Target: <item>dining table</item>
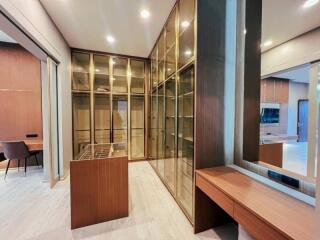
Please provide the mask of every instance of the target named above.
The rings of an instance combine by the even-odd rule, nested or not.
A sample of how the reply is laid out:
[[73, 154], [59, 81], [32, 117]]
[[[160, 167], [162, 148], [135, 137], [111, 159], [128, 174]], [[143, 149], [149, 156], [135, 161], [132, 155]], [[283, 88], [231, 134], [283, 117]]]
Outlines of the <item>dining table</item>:
[[[27, 146], [29, 150], [30, 151], [43, 150], [43, 140], [41, 139], [34, 139], [30, 140], [17, 140], [13, 142], [20, 141], [24, 141]], [[1, 141], [0, 142], [0, 153], [4, 152], [3, 151], [3, 147]], [[3, 140], [2, 142], [4, 142]]]

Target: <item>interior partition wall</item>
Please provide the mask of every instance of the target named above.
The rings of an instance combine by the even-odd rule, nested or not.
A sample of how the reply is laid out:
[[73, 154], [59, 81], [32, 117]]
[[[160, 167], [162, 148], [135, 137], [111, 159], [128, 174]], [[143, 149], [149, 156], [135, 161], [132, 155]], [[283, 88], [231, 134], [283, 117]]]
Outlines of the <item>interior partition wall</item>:
[[127, 143], [129, 159], [134, 160], [145, 159], [145, 133], [146, 123], [145, 119], [146, 103], [146, 96], [145, 92], [147, 75], [147, 60], [143, 59], [123, 56], [113, 55], [82, 50], [72, 50], [72, 84], [73, 106], [73, 150], [74, 158], [87, 144], [94, 143], [98, 144], [109, 143]]

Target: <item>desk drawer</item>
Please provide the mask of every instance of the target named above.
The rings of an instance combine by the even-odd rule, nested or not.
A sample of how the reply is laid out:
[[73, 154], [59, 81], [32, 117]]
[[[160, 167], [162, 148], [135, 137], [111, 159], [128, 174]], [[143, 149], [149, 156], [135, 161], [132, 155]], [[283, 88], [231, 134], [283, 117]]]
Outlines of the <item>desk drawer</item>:
[[226, 212], [232, 217], [233, 217], [233, 215], [234, 201], [221, 191], [217, 188], [211, 184], [199, 175], [197, 173], [196, 178], [196, 186], [200, 189], [218, 205]]
[[255, 239], [260, 240], [266, 240], [264, 239], [273, 240], [287, 240], [292, 238], [287, 238], [255, 215], [248, 210], [237, 203], [235, 203], [234, 206], [234, 219], [248, 231]]

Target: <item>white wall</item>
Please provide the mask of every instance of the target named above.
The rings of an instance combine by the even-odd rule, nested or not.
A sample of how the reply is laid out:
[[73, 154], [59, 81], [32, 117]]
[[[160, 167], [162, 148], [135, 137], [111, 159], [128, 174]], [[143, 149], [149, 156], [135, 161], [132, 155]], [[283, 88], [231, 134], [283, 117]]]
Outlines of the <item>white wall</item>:
[[312, 62], [316, 60], [320, 59], [320, 28], [300, 37], [287, 42], [266, 52], [262, 54], [261, 61], [261, 75], [264, 76], [271, 74], [294, 67], [304, 64]]
[[289, 81], [289, 92], [288, 113], [288, 126], [287, 133], [290, 135], [297, 135], [297, 129], [298, 109], [298, 100], [304, 99], [308, 99], [308, 87], [309, 85], [305, 83], [296, 83], [298, 82]]
[[5, 13], [8, 17], [26, 33], [40, 46], [60, 63], [58, 69], [59, 93], [59, 106], [60, 110], [59, 119], [61, 141], [60, 142], [60, 157], [64, 163], [60, 167], [60, 172], [61, 176], [67, 175], [69, 170], [69, 164], [72, 157], [72, 133], [71, 88], [71, 63], [70, 50], [66, 42], [43, 8], [38, 0], [0, 0], [0, 10]]

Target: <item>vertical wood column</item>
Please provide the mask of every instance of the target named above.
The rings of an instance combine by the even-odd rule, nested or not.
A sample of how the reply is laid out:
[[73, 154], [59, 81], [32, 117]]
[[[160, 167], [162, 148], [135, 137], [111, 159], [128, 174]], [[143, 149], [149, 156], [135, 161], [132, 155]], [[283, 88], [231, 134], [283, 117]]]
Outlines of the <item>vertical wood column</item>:
[[260, 47], [261, 43], [262, 9], [262, 0], [247, 0], [245, 9], [246, 9], [245, 25], [246, 29], [245, 47], [244, 58], [245, 56], [244, 65], [244, 95], [243, 118], [243, 159], [249, 161], [257, 161], [259, 158], [259, 146], [260, 124], [260, 99], [261, 77], [261, 49]]
[[[195, 112], [195, 169], [199, 169], [225, 165], [224, 152], [224, 101], [225, 79], [225, 50], [226, 20], [226, 0], [197, 0], [197, 34], [196, 57]], [[194, 232], [197, 233], [208, 229], [226, 222], [229, 220], [228, 215], [206, 196], [201, 190], [195, 187], [194, 212]]]

